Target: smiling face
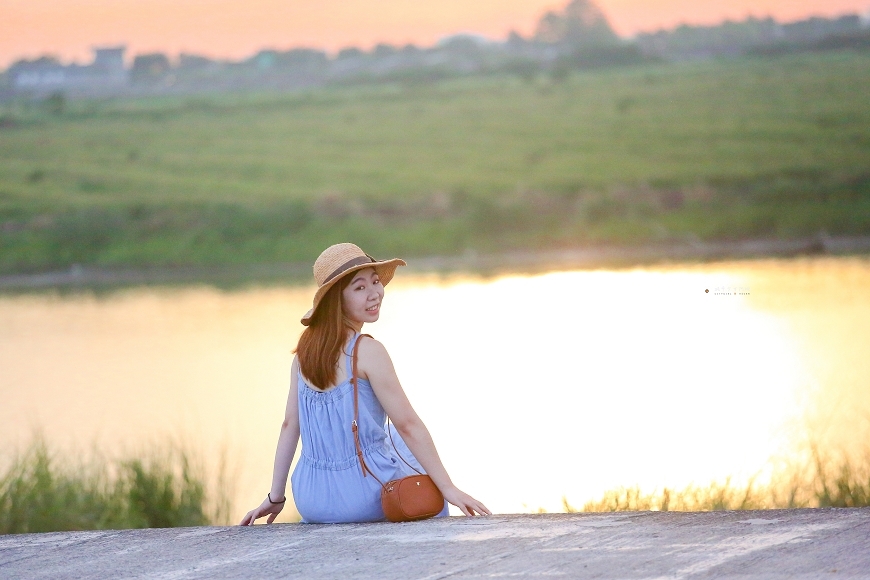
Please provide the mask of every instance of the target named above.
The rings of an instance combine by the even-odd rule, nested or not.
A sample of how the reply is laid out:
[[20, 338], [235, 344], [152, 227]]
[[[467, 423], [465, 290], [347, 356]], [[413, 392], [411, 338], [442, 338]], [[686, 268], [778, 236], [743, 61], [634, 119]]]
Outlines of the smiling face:
[[368, 322], [374, 322], [378, 320], [381, 303], [384, 295], [384, 290], [376, 270], [370, 267], [354, 272], [351, 276], [351, 281], [342, 291], [342, 309], [346, 318], [361, 328], [362, 324]]

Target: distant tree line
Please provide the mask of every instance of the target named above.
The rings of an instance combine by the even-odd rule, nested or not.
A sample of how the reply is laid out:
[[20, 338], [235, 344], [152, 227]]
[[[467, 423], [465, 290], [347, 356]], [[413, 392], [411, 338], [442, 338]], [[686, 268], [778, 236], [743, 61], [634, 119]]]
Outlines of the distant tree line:
[[136, 56], [130, 75], [134, 83], [148, 84], [197, 82], [203, 84], [220, 84], [232, 77], [246, 77], [249, 82], [280, 84], [284, 82], [298, 85], [373, 80], [422, 81], [467, 74], [512, 73], [531, 79], [541, 74], [550, 74], [557, 80], [578, 69], [639, 64], [655, 59], [642, 53], [637, 43], [619, 39], [604, 14], [592, 0], [572, 0], [560, 11], [549, 11], [542, 16], [534, 33], [528, 39], [513, 31], [504, 42], [495, 42], [473, 35], [457, 35], [446, 38], [433, 47], [424, 48], [413, 45], [397, 46], [382, 43], [367, 51], [354, 47], [344, 48], [332, 57], [322, 50], [299, 48], [286, 51], [264, 50], [240, 62], [215, 61], [199, 55], [181, 54], [175, 67], [162, 53]]
[[[673, 29], [641, 34], [632, 39], [619, 38], [594, 0], [571, 0], [561, 11], [548, 11], [541, 17], [533, 34], [526, 38], [513, 30], [502, 43], [471, 35], [454, 35], [429, 48], [380, 44], [367, 51], [354, 47], [346, 47], [333, 56], [317, 49], [263, 50], [249, 58], [235, 62], [214, 60], [195, 54], [181, 54], [174, 64], [166, 54], [157, 53], [136, 55], [129, 76], [129, 91], [200, 92], [253, 88], [294, 89], [338, 83], [380, 81], [424, 82], [452, 76], [508, 73], [529, 80], [545, 75], [556, 81], [564, 79], [574, 71], [668, 61], [754, 54], [765, 54], [849, 48], [864, 50], [870, 48], [870, 28], [862, 18], [854, 14], [828, 19], [818, 17], [782, 24], [771, 18], [748, 18], [742, 22], [727, 21], [715, 26], [679, 26]], [[49, 61], [52, 57], [42, 57], [41, 61], [19, 61], [9, 71], [22, 64]]]
[[656, 56], [670, 60], [674, 60], [755, 53], [796, 52], [841, 47], [866, 47], [870, 38], [870, 29], [860, 16], [853, 14], [830, 19], [815, 17], [781, 25], [772, 18], [748, 18], [742, 22], [726, 21], [716, 26], [695, 26], [681, 25], [674, 29], [639, 35], [636, 40], [644, 54]]

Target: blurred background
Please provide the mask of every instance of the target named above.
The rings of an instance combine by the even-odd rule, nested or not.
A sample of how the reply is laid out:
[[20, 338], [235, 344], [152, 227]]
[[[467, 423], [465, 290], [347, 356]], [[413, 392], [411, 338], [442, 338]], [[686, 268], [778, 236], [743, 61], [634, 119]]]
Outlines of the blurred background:
[[350, 240], [379, 258], [400, 256], [410, 263], [389, 286], [381, 320], [368, 330], [387, 345], [411, 400], [429, 427], [454, 481], [498, 512], [642, 509], [734, 509], [870, 504], [870, 198], [870, 2], [859, 0], [785, 2], [579, 1], [441, 2], [435, 9], [410, 0], [288, 1], [10, 0], [0, 13], [0, 380], [0, 533], [115, 527], [198, 525], [236, 521], [267, 492], [300, 319], [313, 295], [310, 265], [327, 245]]

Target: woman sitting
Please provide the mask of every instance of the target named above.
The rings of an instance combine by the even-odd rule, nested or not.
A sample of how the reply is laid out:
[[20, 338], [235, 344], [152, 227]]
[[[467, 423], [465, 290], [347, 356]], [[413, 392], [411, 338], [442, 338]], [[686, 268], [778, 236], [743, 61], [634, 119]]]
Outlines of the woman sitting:
[[[292, 494], [303, 523], [326, 523], [384, 521], [385, 516], [381, 503], [382, 483], [415, 474], [414, 468], [428, 474], [446, 501], [441, 515], [447, 515], [447, 501], [468, 516], [491, 513], [482, 503], [455, 487], [439, 457], [429, 431], [413, 409], [400, 384], [389, 355], [380, 342], [360, 334], [364, 323], [378, 321], [385, 288], [403, 260], [376, 261], [353, 244], [344, 243], [328, 247], [314, 263], [314, 275], [318, 288], [311, 308], [301, 321], [306, 327], [298, 342], [292, 368], [290, 391], [276, 451], [271, 490], [260, 506], [246, 514], [240, 525], [250, 525], [265, 515], [271, 524], [284, 507], [288, 472], [301, 435], [302, 453], [292, 476]], [[357, 427], [359, 450], [352, 429], [355, 420], [352, 354], [358, 341], [357, 381], [358, 391]], [[389, 416], [396, 430], [385, 427]]]

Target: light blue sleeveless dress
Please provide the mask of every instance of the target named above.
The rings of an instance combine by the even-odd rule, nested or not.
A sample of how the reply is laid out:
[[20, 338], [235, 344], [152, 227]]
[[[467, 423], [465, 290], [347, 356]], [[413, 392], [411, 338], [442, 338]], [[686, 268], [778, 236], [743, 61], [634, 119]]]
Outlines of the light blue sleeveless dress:
[[[347, 380], [326, 392], [320, 391], [308, 386], [300, 372], [298, 376], [298, 398], [300, 431], [302, 443], [301, 455], [291, 477], [291, 485], [294, 501], [304, 523], [331, 523], [385, 521], [380, 499], [382, 487], [370, 473], [364, 477], [356, 451], [351, 425], [354, 417], [353, 400], [353, 387], [351, 381], [353, 348], [360, 335], [356, 334], [348, 344], [346, 354]], [[390, 442], [385, 427], [387, 417], [368, 380], [358, 379], [359, 399], [359, 436], [366, 465], [383, 482], [415, 474], [397, 455]], [[392, 439], [402, 457], [422, 472], [419, 464], [391, 424]], [[448, 515], [447, 502], [439, 517]]]

